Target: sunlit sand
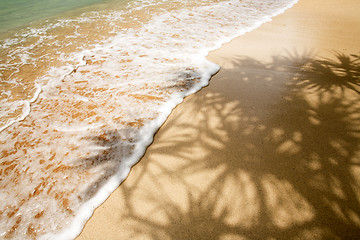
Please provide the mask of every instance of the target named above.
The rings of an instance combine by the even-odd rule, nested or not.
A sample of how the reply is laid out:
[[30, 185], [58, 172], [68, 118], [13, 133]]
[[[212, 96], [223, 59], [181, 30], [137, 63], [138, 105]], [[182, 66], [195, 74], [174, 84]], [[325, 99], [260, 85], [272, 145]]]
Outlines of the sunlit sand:
[[319, 1], [301, 0], [294, 7], [258, 29], [234, 40], [209, 55], [208, 59], [221, 65], [222, 69], [211, 80], [210, 85], [196, 94], [187, 98], [172, 114], [156, 135], [155, 139], [140, 162], [133, 169], [127, 179], [94, 214], [78, 239], [340, 239], [356, 239], [360, 234], [359, 175], [360, 143], [360, 99], [359, 95], [360, 75], [359, 46], [360, 32], [359, 1]]

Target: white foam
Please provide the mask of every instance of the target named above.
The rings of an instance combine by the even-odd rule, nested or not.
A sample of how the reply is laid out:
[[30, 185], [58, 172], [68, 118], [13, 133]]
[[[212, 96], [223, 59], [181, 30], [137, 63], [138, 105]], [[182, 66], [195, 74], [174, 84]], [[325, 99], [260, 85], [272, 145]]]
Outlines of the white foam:
[[[13, 124], [13, 123], [18, 122], [23, 120], [29, 115], [31, 107], [30, 109], [30, 107], [31, 103], [35, 102], [42, 90], [40, 86], [41, 85], [35, 84], [36, 90], [33, 96], [30, 100], [21, 100], [16, 103], [16, 106], [21, 106], [22, 110], [22, 112], [20, 115], [13, 119], [11, 119], [4, 124], [4, 125], [0, 127], [0, 132], [2, 131]], [[12, 111], [14, 111], [14, 108], [12, 108]], [[4, 112], [3, 114], [5, 115]]]
[[[56, 200], [47, 198], [43, 205], [36, 205], [38, 210], [44, 209], [49, 212], [42, 225], [43, 239], [71, 239], [77, 236], [92, 213], [118, 186], [128, 175], [131, 167], [142, 157], [147, 147], [151, 144], [155, 133], [165, 121], [175, 106], [182, 102], [185, 96], [195, 93], [208, 84], [210, 77], [219, 70], [219, 66], [206, 60], [206, 55], [226, 42], [258, 27], [294, 4], [296, 0], [268, 1], [260, 8], [258, 3], [263, 1], [237, 1], [233, 0], [214, 2], [204, 0], [197, 2], [195, 7], [168, 11], [161, 9], [139, 27], [123, 29], [116, 29], [116, 35], [102, 40], [71, 54], [59, 54], [64, 64], [53, 68], [36, 81], [41, 84], [21, 117], [12, 123], [22, 120], [37, 123], [36, 127], [29, 130], [20, 124], [9, 127], [11, 123], [1, 129], [0, 140], [12, 134], [16, 129], [31, 132], [28, 137], [41, 139], [41, 147], [29, 149], [21, 164], [26, 164], [32, 154], [48, 156], [50, 151], [55, 151], [58, 157], [51, 161], [72, 166], [78, 164], [85, 168], [90, 160], [102, 157], [107, 160], [88, 169], [91, 177], [82, 180], [76, 169], [65, 174], [70, 180], [64, 180], [52, 189], [60, 191], [73, 188], [77, 190], [68, 200], [75, 215], [56, 209]], [[167, 1], [133, 1], [132, 10], [146, 9], [147, 6], [166, 2]], [[34, 172], [29, 181], [30, 174], [24, 176], [25, 181], [34, 182], [20, 191], [32, 191], [32, 187], [41, 176]], [[116, 22], [120, 17], [124, 22], [123, 15], [111, 12], [107, 15], [97, 17], [101, 20], [108, 19]], [[88, 136], [96, 136], [105, 135], [94, 144]], [[16, 139], [7, 141], [5, 147], [11, 148], [11, 144], [16, 144]], [[22, 212], [24, 216], [33, 209], [23, 207]], [[7, 192], [9, 199], [18, 198], [13, 192]], [[87, 198], [86, 192], [94, 188], [98, 188]], [[26, 224], [18, 229], [25, 235]], [[101, 155], [102, 150], [107, 150], [110, 157]], [[31, 34], [40, 34], [41, 30], [31, 32]], [[42, 167], [28, 164], [35, 169]], [[29, 115], [31, 103], [33, 113]], [[39, 104], [33, 103], [39, 98]], [[50, 135], [50, 130], [56, 130]], [[76, 31], [74, 39], [78, 36]], [[74, 146], [72, 151], [69, 146]], [[92, 109], [96, 109], [95, 115]]]
[[[59, 237], [59, 239], [71, 239], [77, 236], [86, 220], [90, 217], [95, 208], [107, 198], [127, 176], [131, 168], [141, 157], [144, 154], [145, 150], [152, 141], [153, 135], [164, 122], [174, 107], [181, 103], [184, 97], [196, 92], [208, 84], [210, 77], [218, 71], [220, 67], [215, 64], [209, 62], [204, 58], [210, 51], [218, 48], [223, 44], [230, 41], [234, 38], [252, 30], [258, 27], [262, 24], [271, 20], [271, 17], [280, 14], [295, 3], [294, 1], [285, 6], [257, 19], [254, 15], [255, 20], [250, 25], [240, 28], [235, 31], [232, 29], [236, 23], [237, 18], [234, 18], [232, 23], [227, 26], [226, 32], [222, 31], [214, 42], [207, 40], [210, 43], [204, 46], [202, 40], [198, 44], [194, 43], [199, 39], [191, 39], [192, 43], [184, 49], [169, 49], [166, 41], [157, 39], [162, 33], [169, 32], [186, 36], [190, 36], [189, 32], [182, 33], [186, 24], [177, 26], [165, 24], [165, 21], [174, 18], [180, 18], [182, 22], [200, 22], [193, 19], [195, 14], [192, 14], [190, 20], [188, 11], [164, 14], [155, 19], [144, 27], [140, 34], [144, 42], [159, 43], [167, 47], [153, 50], [149, 49], [146, 53], [164, 57], [169, 56], [169, 52], [177, 58], [187, 59], [194, 65], [204, 65], [201, 75], [201, 80], [199, 84], [195, 85], [190, 89], [184, 92], [180, 92], [158, 110], [159, 114], [156, 119], [148, 124], [139, 131], [143, 139], [137, 143], [136, 150], [132, 156], [127, 159], [125, 163], [120, 166], [118, 174], [112, 177], [106, 185], [100, 189], [96, 196], [83, 205], [79, 211], [79, 213], [73, 221], [72, 227], [65, 230], [58, 235], [47, 235], [44, 239], [53, 239], [53, 237]], [[97, 50], [105, 52], [105, 56], [111, 55], [107, 50], [111, 48], [111, 50], [120, 43], [126, 42], [125, 39], [132, 39], [128, 43], [121, 47], [128, 50], [133, 50], [134, 55], [144, 49], [139, 49], [140, 42], [134, 49], [130, 45], [137, 36], [129, 32], [123, 35], [123, 32]], [[227, 14], [230, 12], [226, 7], [227, 3], [223, 3], [218, 5], [209, 7], [204, 7], [216, 12], [219, 8], [223, 8], [223, 14]], [[200, 39], [199, 30], [206, 27], [208, 23], [200, 24], [191, 32]], [[146, 64], [146, 60], [133, 59], [138, 64]], [[108, 67], [109, 72], [111, 75], [113, 65]], [[152, 31], [152, 35], [145, 35], [148, 31]], [[238, 1], [229, 1], [233, 4], [238, 4]], [[205, 20], [208, 11], [203, 13]], [[207, 35], [203, 37], [205, 39], [211, 37]], [[217, 34], [216, 32], [209, 33], [209, 35]], [[154, 68], [150, 63], [147, 67]], [[232, 17], [238, 13], [233, 12]], [[216, 31], [221, 30], [220, 26]], [[182, 44], [187, 44], [186, 40]], [[159, 81], [164, 78], [159, 77]], [[189, 58], [188, 54], [192, 55]]]

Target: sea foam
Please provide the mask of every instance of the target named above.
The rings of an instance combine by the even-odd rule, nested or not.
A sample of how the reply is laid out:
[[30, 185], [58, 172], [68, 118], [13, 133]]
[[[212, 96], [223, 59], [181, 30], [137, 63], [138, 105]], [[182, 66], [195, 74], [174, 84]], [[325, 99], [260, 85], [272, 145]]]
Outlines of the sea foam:
[[206, 60], [207, 53], [238, 36], [254, 29], [294, 4], [296, 0], [195, 1], [150, 1], [132, 1], [124, 8], [89, 13], [78, 18], [60, 20], [37, 29], [29, 29], [10, 40], [4, 41], [1, 45], [6, 56], [1, 62], [2, 79], [7, 84], [1, 101], [4, 105], [19, 104], [20, 114], [8, 114], [3, 121], [0, 134], [1, 150], [0, 177], [1, 213], [0, 236], [18, 239], [34, 238], [47, 239], [72, 239], [77, 236], [92, 213], [128, 175], [131, 167], [142, 157], [157, 131], [172, 111], [185, 97], [198, 91], [209, 83], [209, 78], [219, 70], [219, 66]]

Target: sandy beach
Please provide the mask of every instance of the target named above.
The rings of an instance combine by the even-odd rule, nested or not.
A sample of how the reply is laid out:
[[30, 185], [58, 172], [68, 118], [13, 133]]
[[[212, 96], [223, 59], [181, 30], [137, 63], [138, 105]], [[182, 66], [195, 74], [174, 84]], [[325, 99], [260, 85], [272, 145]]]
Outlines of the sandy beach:
[[360, 2], [356, 0], [337, 1], [333, 0], [299, 0], [298, 4], [259, 28], [236, 39], [210, 54], [207, 59], [221, 65], [221, 70], [210, 80], [210, 85], [199, 92], [186, 98], [173, 112], [155, 136], [154, 141], [138, 164], [134, 166], [129, 176], [95, 212], [77, 240], [104, 239], [172, 239], [177, 240], [198, 239], [356, 239], [360, 234], [360, 68]]

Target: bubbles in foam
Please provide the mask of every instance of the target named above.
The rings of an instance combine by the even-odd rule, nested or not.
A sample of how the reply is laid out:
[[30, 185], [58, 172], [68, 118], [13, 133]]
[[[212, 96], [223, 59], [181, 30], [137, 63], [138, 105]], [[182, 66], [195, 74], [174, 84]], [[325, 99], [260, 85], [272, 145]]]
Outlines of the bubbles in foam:
[[127, 175], [131, 166], [138, 161], [152, 140], [153, 135], [173, 109], [186, 96], [197, 91], [208, 83], [210, 76], [220, 68], [204, 58], [208, 52], [226, 41], [253, 29], [293, 4], [294, 1], [209, 1], [149, 1], [132, 1], [125, 9], [92, 12], [79, 18], [62, 20], [40, 29], [29, 30], [15, 40], [2, 42], [4, 57], [1, 61], [2, 77], [8, 84], [2, 93], [4, 103], [21, 109], [18, 115], [10, 116], [4, 124], [0, 133], [1, 150], [0, 175], [0, 192], [3, 200], [0, 204], [0, 213], [2, 220], [0, 224], [0, 236], [18, 239], [31, 238], [74, 238], [92, 212]]

